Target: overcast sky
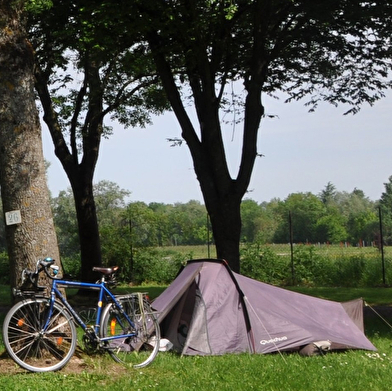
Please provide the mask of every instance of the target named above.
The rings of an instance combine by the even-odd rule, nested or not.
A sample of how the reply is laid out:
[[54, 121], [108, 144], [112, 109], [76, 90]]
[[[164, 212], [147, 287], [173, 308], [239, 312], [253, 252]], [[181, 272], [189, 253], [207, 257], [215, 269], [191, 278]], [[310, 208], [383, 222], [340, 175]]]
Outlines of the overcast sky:
[[[392, 92], [387, 97], [379, 101], [372, 107], [365, 105], [357, 115], [342, 116], [346, 109], [325, 104], [312, 113], [300, 102], [284, 104], [282, 100], [265, 99], [266, 113], [278, 116], [273, 119], [265, 117], [260, 126], [258, 152], [265, 156], [257, 159], [247, 197], [259, 202], [268, 201], [274, 198], [285, 199], [290, 193], [303, 192], [319, 193], [330, 182], [340, 191], [352, 192], [355, 188], [362, 190], [372, 200], [378, 200], [385, 188], [384, 184], [392, 174]], [[173, 113], [169, 112], [162, 116], [154, 118], [154, 124], [143, 129], [122, 129], [119, 125], [114, 125], [114, 134], [108, 139], [103, 139], [94, 182], [108, 180], [131, 192], [130, 201], [173, 203], [198, 200], [204, 204], [187, 145], [172, 148], [167, 138], [180, 137], [180, 129]], [[48, 173], [49, 187], [54, 197], [71, 185], [53, 151], [53, 147], [47, 127], [43, 125], [44, 158], [51, 163]], [[238, 168], [238, 154], [241, 148], [241, 124], [234, 127], [228, 125], [224, 134], [230, 167], [234, 176]]]

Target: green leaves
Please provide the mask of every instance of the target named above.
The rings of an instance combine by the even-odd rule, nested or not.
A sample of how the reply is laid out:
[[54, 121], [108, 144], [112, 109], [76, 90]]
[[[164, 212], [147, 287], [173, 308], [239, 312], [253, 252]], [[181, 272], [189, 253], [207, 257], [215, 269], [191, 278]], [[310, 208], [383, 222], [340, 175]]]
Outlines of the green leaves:
[[26, 11], [30, 12], [34, 14], [39, 14], [50, 9], [53, 5], [53, 1], [51, 0], [27, 0], [26, 3], [25, 7]]

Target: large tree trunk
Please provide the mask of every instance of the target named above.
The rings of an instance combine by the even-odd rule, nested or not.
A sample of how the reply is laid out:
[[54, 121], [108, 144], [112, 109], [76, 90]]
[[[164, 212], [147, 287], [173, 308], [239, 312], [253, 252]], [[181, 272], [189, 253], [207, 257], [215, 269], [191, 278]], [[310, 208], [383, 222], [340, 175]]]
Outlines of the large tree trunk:
[[49, 257], [59, 260], [59, 253], [50, 204], [49, 192], [47, 187], [45, 167], [42, 149], [41, 132], [37, 109], [35, 103], [33, 69], [33, 51], [26, 38], [25, 28], [22, 20], [23, 12], [23, 2], [0, 1], [0, 184], [4, 212], [19, 211], [21, 220], [16, 219], [10, 222], [17, 224], [6, 225], [6, 237], [11, 269], [11, 287], [19, 287], [21, 271], [26, 267], [33, 268], [38, 258]]
[[73, 191], [77, 216], [79, 237], [80, 241], [81, 257], [82, 261], [81, 266], [81, 277], [83, 281], [89, 281], [94, 282], [98, 276], [91, 270], [95, 266], [101, 266], [102, 262], [100, 241], [96, 209], [93, 193], [93, 188], [92, 181], [88, 181], [85, 183], [80, 183], [80, 178], [74, 184], [73, 180], [71, 183]]
[[[206, 203], [211, 222], [214, 240], [216, 246], [217, 256], [220, 259], [225, 259], [228, 263], [233, 271], [240, 272], [240, 245], [241, 223], [241, 217], [240, 210], [241, 200], [238, 200], [236, 197], [228, 195], [225, 200], [219, 200], [213, 203]], [[204, 199], [208, 201], [214, 198], [204, 190], [203, 193]]]

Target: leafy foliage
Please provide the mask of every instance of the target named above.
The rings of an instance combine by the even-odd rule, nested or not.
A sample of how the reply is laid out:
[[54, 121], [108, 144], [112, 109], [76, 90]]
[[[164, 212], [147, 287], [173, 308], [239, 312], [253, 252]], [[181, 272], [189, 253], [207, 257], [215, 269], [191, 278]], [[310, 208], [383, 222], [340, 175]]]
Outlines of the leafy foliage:
[[[348, 113], [356, 113], [364, 103], [372, 104], [383, 96], [386, 89], [392, 86], [389, 76], [391, 65], [391, 13], [392, 5], [390, 1], [297, 0], [193, 1], [178, 0], [169, 2], [138, 1], [141, 17], [149, 21], [142, 31], [152, 54], [168, 98], [181, 126], [182, 136], [189, 147], [211, 221], [219, 255], [226, 257], [235, 271], [239, 264], [237, 257], [241, 223], [238, 209], [248, 188], [255, 160], [260, 155], [257, 151], [257, 137], [260, 124], [265, 112], [262, 100], [263, 94], [275, 95], [282, 91], [287, 97], [287, 102], [303, 99], [310, 111], [315, 110], [322, 100], [334, 105], [344, 104]], [[231, 113], [233, 125], [242, 125], [242, 149], [237, 174], [232, 177], [227, 165], [222, 135], [227, 113]], [[188, 91], [197, 115], [197, 124], [188, 114], [186, 108], [189, 99], [181, 92]], [[233, 92], [233, 84], [244, 86], [238, 94]], [[305, 237], [310, 235], [314, 232], [306, 232]]]
[[[85, 0], [81, 2], [58, 0], [47, 9], [45, 1], [32, 0], [30, 23], [31, 40], [37, 53], [37, 88], [58, 155], [71, 179], [76, 198], [80, 197], [76, 190], [84, 178], [92, 178], [99, 149], [100, 138], [111, 133], [103, 120], [109, 116], [125, 126], [143, 126], [149, 123], [152, 113], [159, 113], [168, 108], [168, 99], [180, 123], [183, 137], [190, 149], [212, 225], [219, 254], [227, 256], [230, 263], [237, 269], [241, 222], [239, 211], [242, 199], [247, 190], [257, 153], [257, 133], [264, 111], [261, 95], [284, 91], [288, 101], [303, 99], [312, 111], [321, 100], [336, 105], [343, 103], [349, 112], [357, 112], [363, 103], [372, 104], [384, 95], [384, 90], [392, 85], [388, 77], [391, 67], [391, 2], [386, 0], [370, 1], [334, 0], [327, 2], [319, 0], [254, 0], [190, 1], [178, 0], [167, 2], [148, 0], [130, 2]], [[226, 160], [222, 134], [225, 115], [232, 113], [232, 122], [237, 125], [243, 120], [243, 143], [237, 178], [232, 178]], [[319, 227], [335, 239], [345, 234], [342, 230], [325, 228], [333, 222], [324, 221]], [[187, 114], [189, 99], [195, 108], [199, 127]], [[245, 89], [237, 94], [233, 93], [233, 85], [241, 82]], [[85, 175], [76, 175], [82, 168]], [[81, 240], [82, 253], [86, 244]], [[79, 213], [78, 220], [86, 218]], [[95, 212], [92, 205], [89, 214]]]
[[383, 224], [384, 224], [386, 228], [384, 236], [384, 240], [390, 245], [392, 244], [392, 176], [390, 176], [387, 183], [384, 183], [385, 189], [381, 196], [380, 202], [380, 206], [382, 213]]
[[[338, 251], [338, 247], [330, 251], [314, 245], [295, 245], [292, 258], [289, 246], [265, 245], [254, 243], [245, 245], [241, 252], [241, 274], [269, 283], [276, 285], [319, 287], [351, 287], [382, 286], [383, 281], [380, 256], [377, 249], [371, 248], [366, 253], [359, 250], [355, 251]], [[392, 281], [392, 274], [391, 261], [387, 266], [386, 281]]]
[[289, 277], [287, 260], [281, 257], [273, 250], [267, 246], [263, 246], [257, 243], [252, 244], [248, 244], [242, 249], [241, 256], [241, 274], [248, 276], [257, 280], [277, 285], [285, 285], [288, 281]]

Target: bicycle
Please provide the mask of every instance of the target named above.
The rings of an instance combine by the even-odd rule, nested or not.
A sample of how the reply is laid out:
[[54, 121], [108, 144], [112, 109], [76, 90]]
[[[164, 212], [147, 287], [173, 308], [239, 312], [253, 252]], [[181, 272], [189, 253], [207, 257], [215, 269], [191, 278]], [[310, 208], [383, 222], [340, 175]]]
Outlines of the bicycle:
[[[159, 349], [160, 330], [156, 315], [152, 309], [144, 293], [138, 293], [123, 295], [115, 295], [109, 290], [116, 285], [116, 273], [118, 267], [105, 268], [96, 266], [92, 270], [101, 274], [100, 280], [95, 283], [88, 283], [62, 279], [58, 276], [59, 268], [50, 257], [43, 260], [38, 260], [34, 271], [26, 269], [22, 272], [22, 288], [13, 292], [20, 300], [8, 311], [3, 324], [3, 339], [6, 350], [12, 359], [23, 368], [33, 372], [43, 372], [59, 370], [67, 364], [73, 355], [77, 344], [77, 333], [75, 324], [82, 328], [84, 346], [87, 353], [99, 352], [108, 352], [115, 361], [129, 367], [138, 368], [145, 367], [155, 359]], [[95, 313], [94, 325], [87, 324], [67, 300], [59, 289], [68, 287], [98, 291], [98, 302]], [[51, 280], [49, 296], [43, 292], [48, 288], [38, 285], [39, 275], [43, 271]]]

